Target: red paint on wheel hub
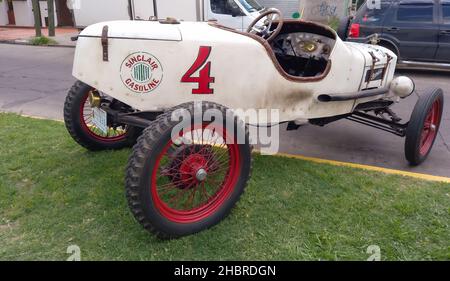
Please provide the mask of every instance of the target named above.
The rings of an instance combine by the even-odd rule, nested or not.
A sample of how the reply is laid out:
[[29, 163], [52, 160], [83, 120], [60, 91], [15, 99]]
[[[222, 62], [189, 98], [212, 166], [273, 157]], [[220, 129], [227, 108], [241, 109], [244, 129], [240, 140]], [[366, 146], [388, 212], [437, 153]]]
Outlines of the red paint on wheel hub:
[[196, 177], [197, 174], [200, 169], [204, 169], [204, 170], [208, 171], [208, 162], [201, 154], [197, 153], [187, 157], [182, 163], [180, 167], [180, 172], [182, 180], [184, 185], [191, 186], [199, 182]]
[[441, 104], [440, 100], [436, 100], [429, 111], [425, 120], [424, 125], [421, 136], [420, 148], [420, 154], [423, 156], [427, 155], [431, 148], [437, 135], [438, 129], [440, 124], [441, 112]]

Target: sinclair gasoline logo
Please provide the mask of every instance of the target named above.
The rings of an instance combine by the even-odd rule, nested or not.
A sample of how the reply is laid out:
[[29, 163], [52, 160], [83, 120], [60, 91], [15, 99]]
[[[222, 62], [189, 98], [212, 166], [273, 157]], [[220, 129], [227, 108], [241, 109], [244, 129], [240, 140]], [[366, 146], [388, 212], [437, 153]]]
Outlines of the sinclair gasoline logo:
[[163, 69], [161, 63], [152, 55], [148, 53], [142, 52], [138, 52], [130, 55], [124, 60], [121, 66], [121, 78], [126, 87], [130, 90], [136, 93], [143, 94], [152, 92], [154, 90], [161, 84], [163, 76]]

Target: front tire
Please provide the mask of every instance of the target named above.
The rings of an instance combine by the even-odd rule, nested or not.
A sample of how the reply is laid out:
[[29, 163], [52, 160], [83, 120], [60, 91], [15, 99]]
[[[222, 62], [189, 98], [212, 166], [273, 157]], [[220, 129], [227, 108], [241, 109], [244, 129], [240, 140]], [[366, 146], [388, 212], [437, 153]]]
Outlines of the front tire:
[[64, 119], [66, 127], [73, 139], [82, 146], [92, 151], [105, 150], [110, 150], [119, 149], [132, 146], [136, 141], [139, 134], [139, 129], [121, 124], [116, 124], [113, 128], [111, 125], [107, 134], [103, 133], [92, 124], [92, 108], [89, 103], [88, 98], [90, 91], [94, 90], [92, 87], [80, 81], [77, 81], [70, 90], [66, 98], [64, 109]]
[[407, 129], [405, 147], [405, 154], [406, 158], [412, 166], [417, 166], [424, 162], [427, 158], [431, 151], [439, 131], [443, 110], [444, 102], [444, 98], [442, 89], [433, 89], [420, 97], [414, 109]]
[[[223, 124], [213, 128], [209, 128], [212, 123], [204, 121], [202, 117], [195, 108], [198, 104], [188, 103], [180, 106], [159, 116], [155, 122], [143, 132], [137, 143], [129, 160], [126, 176], [126, 194], [131, 211], [138, 222], [147, 230], [162, 239], [172, 239], [196, 233], [216, 225], [228, 215], [243, 193], [251, 172], [252, 160], [247, 127], [235, 117], [226, 113], [228, 109], [217, 104], [202, 101], [201, 108], [203, 113], [210, 109], [220, 112], [224, 120]], [[176, 110], [182, 110], [188, 113], [189, 119], [185, 128], [172, 139], [172, 132], [180, 122], [172, 120], [171, 115]], [[232, 134], [225, 124], [233, 124], [237, 134]], [[242, 144], [236, 142], [236, 136], [245, 136]]]

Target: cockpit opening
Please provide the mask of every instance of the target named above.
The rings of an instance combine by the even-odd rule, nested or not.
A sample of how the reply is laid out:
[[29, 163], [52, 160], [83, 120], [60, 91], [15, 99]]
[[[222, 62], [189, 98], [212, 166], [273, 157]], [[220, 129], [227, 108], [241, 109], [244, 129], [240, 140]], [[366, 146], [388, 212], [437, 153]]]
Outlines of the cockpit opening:
[[328, 66], [330, 57], [336, 41], [335, 34], [329, 30], [320, 26], [298, 21], [294, 22], [285, 22], [281, 31], [270, 44], [275, 55], [279, 63], [285, 72], [291, 76], [307, 78], [321, 76], [326, 70]]

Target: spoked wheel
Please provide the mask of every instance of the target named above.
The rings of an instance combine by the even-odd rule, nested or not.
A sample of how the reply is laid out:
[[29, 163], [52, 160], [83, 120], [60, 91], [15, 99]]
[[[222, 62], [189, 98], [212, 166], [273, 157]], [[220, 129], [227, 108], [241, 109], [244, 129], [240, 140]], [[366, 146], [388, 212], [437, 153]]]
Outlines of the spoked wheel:
[[[213, 226], [225, 218], [239, 199], [244, 190], [250, 175], [251, 165], [251, 147], [248, 140], [248, 133], [244, 125], [240, 124], [236, 117], [226, 116], [226, 109], [216, 104], [203, 102], [203, 112], [214, 107], [223, 113], [223, 120], [231, 119], [228, 124], [234, 124], [234, 128], [226, 128], [225, 123], [218, 126], [194, 117], [194, 105], [190, 103], [178, 107], [189, 112], [192, 119], [182, 131], [173, 135], [172, 132], [179, 122], [175, 122], [171, 120], [172, 111], [161, 115], [140, 137], [129, 162], [126, 184], [127, 196], [131, 210], [138, 221], [148, 230], [161, 238], [167, 239], [179, 237], [195, 233]], [[236, 135], [245, 136], [243, 144], [238, 144]], [[233, 133], [235, 129], [242, 130], [238, 133]]]
[[416, 105], [412, 114], [410, 122], [407, 129], [405, 148], [406, 159], [409, 161], [411, 165], [418, 165], [425, 161], [431, 151], [439, 131], [443, 110], [444, 103], [443, 92], [441, 89], [435, 89], [423, 95], [422, 95]]
[[[94, 111], [89, 100], [89, 93], [95, 89], [79, 81], [74, 84], [69, 92], [65, 103], [64, 112], [64, 116], [66, 127], [73, 138], [76, 141], [81, 145], [91, 150], [114, 149], [118, 149], [133, 145], [135, 142], [139, 133], [138, 129], [121, 124], [108, 124], [107, 132], [102, 132], [99, 128], [95, 126], [93, 119]], [[110, 104], [115, 101], [104, 94], [99, 93], [101, 100]]]
[[[89, 92], [82, 100], [80, 104], [80, 112], [82, 112], [82, 115], [80, 115], [80, 122], [84, 131], [96, 140], [110, 143], [120, 141], [125, 139], [127, 134], [128, 129], [126, 125], [120, 125], [113, 127], [109, 126], [106, 133], [103, 132], [93, 123], [94, 111], [92, 107], [88, 98]], [[106, 98], [104, 94], [99, 94], [102, 99]]]

